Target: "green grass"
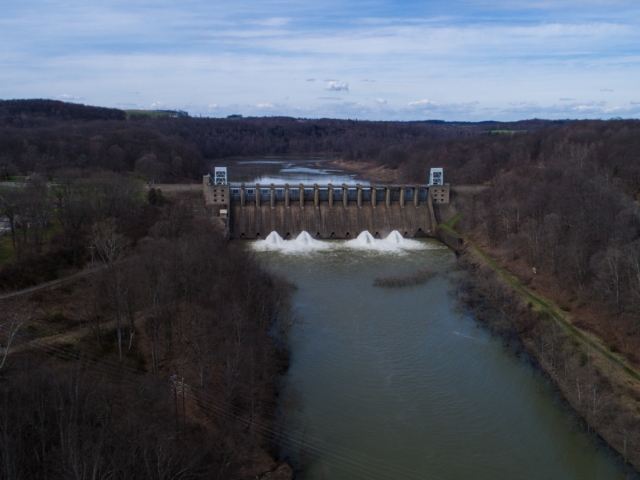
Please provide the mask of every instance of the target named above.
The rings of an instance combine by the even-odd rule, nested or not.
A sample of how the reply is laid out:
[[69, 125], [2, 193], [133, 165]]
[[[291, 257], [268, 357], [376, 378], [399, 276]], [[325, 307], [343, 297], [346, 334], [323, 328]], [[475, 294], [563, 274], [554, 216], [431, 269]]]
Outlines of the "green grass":
[[16, 182], [21, 183], [25, 182], [26, 176], [12, 176], [7, 180], [8, 179], [4, 179], [0, 180], [0, 182], [9, 183], [14, 183]]
[[456, 237], [461, 238], [465, 238], [459, 234], [454, 228], [457, 223], [461, 217], [461, 213], [457, 213], [456, 215], [446, 222], [438, 224], [437, 228], [447, 231], [450, 234]]
[[129, 119], [133, 115], [141, 115], [146, 116], [150, 118], [155, 118], [173, 115], [169, 112], [154, 110], [125, 110], [126, 114], [126, 118]]
[[514, 130], [490, 130], [485, 132], [485, 134], [490, 135], [512, 135], [520, 132], [522, 131]]
[[8, 259], [12, 258], [15, 254], [12, 243], [12, 237], [10, 233], [0, 236], [0, 266], [2, 266]]
[[[0, 236], [0, 267], [2, 267], [6, 261], [14, 257], [15, 253], [12, 242], [12, 236], [9, 231], [7, 234]], [[48, 225], [46, 234], [45, 247], [50, 243], [52, 236], [62, 231], [62, 227], [58, 221], [52, 219]], [[20, 237], [22, 234], [22, 229], [16, 229], [16, 242], [20, 242]]]
[[438, 225], [438, 228], [442, 228], [462, 238], [471, 245], [474, 250], [481, 258], [519, 293], [525, 302], [532, 305], [536, 310], [545, 314], [556, 322], [560, 326], [572, 337], [578, 341], [589, 346], [598, 352], [628, 375], [636, 380], [640, 381], [640, 373], [626, 364], [626, 360], [612, 353], [610, 349], [599, 340], [583, 332], [570, 323], [566, 318], [563, 311], [551, 300], [534, 295], [531, 291], [526, 288], [513, 276], [503, 268], [487, 253], [478, 246], [462, 235], [454, 230], [453, 226], [460, 218], [460, 214], [456, 214], [452, 219], [445, 223]]

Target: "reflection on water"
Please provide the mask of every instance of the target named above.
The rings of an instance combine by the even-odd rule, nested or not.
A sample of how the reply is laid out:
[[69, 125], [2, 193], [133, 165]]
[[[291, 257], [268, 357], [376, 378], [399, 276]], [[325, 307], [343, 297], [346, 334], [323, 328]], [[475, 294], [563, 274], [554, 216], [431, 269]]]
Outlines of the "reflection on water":
[[[318, 241], [304, 234], [293, 241], [274, 236], [253, 244], [259, 259], [271, 270], [285, 275], [298, 286], [293, 301], [304, 322], [294, 327], [291, 334], [291, 365], [287, 376], [290, 387], [283, 392], [285, 426], [280, 443], [286, 456], [304, 461], [303, 479], [520, 479], [626, 479], [617, 460], [583, 431], [555, 395], [548, 381], [503, 348], [502, 342], [477, 326], [473, 319], [455, 308], [446, 271], [454, 266], [454, 253], [434, 240], [407, 240], [394, 234], [386, 239], [365, 238], [349, 241]], [[425, 284], [393, 289], [372, 286], [375, 277], [410, 273], [426, 266], [441, 273]], [[420, 248], [399, 248], [416, 243]]]
[[342, 170], [322, 167], [328, 160], [324, 158], [269, 157], [264, 159], [242, 160], [229, 160], [217, 162], [214, 166], [228, 166], [229, 181], [234, 184], [244, 183], [249, 184], [259, 183], [263, 185], [288, 183], [294, 185], [301, 183], [311, 186], [315, 183], [341, 185], [345, 183], [349, 185], [355, 185], [359, 183], [369, 186], [369, 182], [362, 180], [356, 180], [356, 175], [346, 173]]

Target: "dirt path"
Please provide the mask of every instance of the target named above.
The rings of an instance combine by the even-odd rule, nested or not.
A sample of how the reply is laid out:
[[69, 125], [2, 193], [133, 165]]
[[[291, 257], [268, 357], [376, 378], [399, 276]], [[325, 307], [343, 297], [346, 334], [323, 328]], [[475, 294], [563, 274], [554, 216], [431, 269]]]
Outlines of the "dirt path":
[[0, 301], [24, 295], [55, 286], [63, 283], [81, 278], [88, 275], [94, 274], [105, 267], [99, 266], [79, 272], [75, 274], [31, 287], [12, 293], [0, 295]]

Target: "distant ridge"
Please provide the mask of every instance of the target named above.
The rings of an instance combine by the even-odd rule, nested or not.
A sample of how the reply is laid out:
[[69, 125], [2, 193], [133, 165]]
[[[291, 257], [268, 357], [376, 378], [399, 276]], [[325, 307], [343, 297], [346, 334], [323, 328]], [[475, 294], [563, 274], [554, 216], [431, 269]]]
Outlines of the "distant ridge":
[[86, 121], [97, 120], [125, 120], [126, 114], [123, 110], [101, 107], [88, 106], [80, 104], [63, 102], [62, 101], [42, 99], [28, 99], [26, 100], [0, 100], [0, 119], [3, 123], [16, 124], [23, 124], [25, 121], [49, 118], [60, 120], [82, 120]]

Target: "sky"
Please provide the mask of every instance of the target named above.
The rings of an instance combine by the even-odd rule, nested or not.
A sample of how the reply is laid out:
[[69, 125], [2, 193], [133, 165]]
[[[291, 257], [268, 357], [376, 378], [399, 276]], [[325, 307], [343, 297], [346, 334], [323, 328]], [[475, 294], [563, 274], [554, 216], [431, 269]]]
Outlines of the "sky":
[[373, 0], [369, 1], [219, 0], [98, 0], [2, 0], [0, 15], [0, 99], [44, 98], [126, 109], [181, 109], [194, 116], [224, 117], [228, 115], [263, 116], [283, 115], [306, 118], [326, 117], [377, 120], [438, 120], [457, 121], [587, 118], [640, 118], [640, 0]]

